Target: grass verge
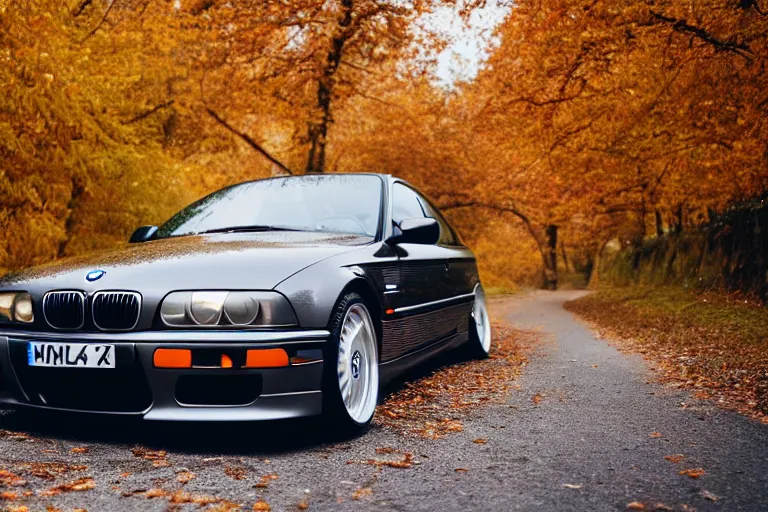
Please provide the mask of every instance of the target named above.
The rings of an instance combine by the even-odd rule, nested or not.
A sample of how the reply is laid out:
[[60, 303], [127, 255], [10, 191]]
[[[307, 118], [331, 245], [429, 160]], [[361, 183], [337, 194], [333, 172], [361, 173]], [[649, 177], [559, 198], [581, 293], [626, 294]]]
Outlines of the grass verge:
[[697, 390], [697, 397], [714, 399], [719, 405], [737, 410], [768, 423], [768, 310], [759, 304], [714, 293], [694, 293], [683, 289], [670, 287], [605, 289], [566, 304], [567, 309], [579, 315], [592, 324], [598, 331], [616, 340], [619, 348], [640, 353], [655, 363], [662, 381]]

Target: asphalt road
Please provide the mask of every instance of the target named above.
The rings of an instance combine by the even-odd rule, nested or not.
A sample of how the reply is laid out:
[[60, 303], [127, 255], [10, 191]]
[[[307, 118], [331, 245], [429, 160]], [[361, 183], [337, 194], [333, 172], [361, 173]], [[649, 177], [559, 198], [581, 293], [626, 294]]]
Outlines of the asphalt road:
[[[14, 482], [0, 471], [0, 487], [20, 497], [0, 502], [0, 507], [26, 505], [32, 510], [43, 510], [50, 504], [62, 509], [115, 510], [166, 510], [174, 507], [166, 496], [151, 498], [141, 491], [158, 488], [170, 493], [182, 488], [195, 497], [215, 496], [250, 508], [262, 498], [275, 510], [297, 510], [308, 504], [310, 510], [625, 510], [630, 502], [643, 503], [651, 511], [659, 503], [666, 510], [768, 510], [768, 427], [692, 398], [690, 394], [651, 383], [653, 376], [641, 358], [622, 354], [598, 339], [561, 307], [579, 292], [556, 292], [494, 302], [496, 314], [526, 328], [539, 327], [545, 336], [519, 381], [520, 387], [502, 402], [479, 409], [465, 422], [465, 430], [440, 440], [412, 439], [377, 426], [360, 439], [329, 443], [306, 423], [254, 427], [146, 426], [61, 417], [27, 418], [14, 413], [1, 417], [0, 468], [22, 477], [26, 483]], [[414, 465], [407, 469], [366, 464], [369, 459], [401, 460], [402, 455], [377, 453], [377, 448], [392, 448], [413, 454]], [[91, 477], [93, 489], [44, 495], [46, 488]], [[696, 479], [679, 474], [682, 470], [702, 468], [705, 474]], [[136, 447], [167, 451], [167, 455], [140, 452], [132, 453]], [[82, 467], [34, 466], [34, 462], [63, 463]], [[181, 510], [199, 510], [199, 503], [178, 505]], [[664, 458], [680, 454], [684, 457], [677, 463]], [[486, 444], [472, 443], [477, 438], [488, 439]]]

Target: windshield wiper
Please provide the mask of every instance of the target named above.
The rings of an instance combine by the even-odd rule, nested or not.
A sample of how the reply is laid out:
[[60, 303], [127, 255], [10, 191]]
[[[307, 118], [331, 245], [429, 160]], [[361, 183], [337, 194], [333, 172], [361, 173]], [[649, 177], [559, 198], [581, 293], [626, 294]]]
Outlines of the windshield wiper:
[[305, 231], [301, 229], [288, 227], [269, 225], [245, 225], [241, 226], [233, 226], [211, 229], [198, 232], [195, 234], [209, 234], [218, 233], [241, 232], [253, 232], [276, 231]]

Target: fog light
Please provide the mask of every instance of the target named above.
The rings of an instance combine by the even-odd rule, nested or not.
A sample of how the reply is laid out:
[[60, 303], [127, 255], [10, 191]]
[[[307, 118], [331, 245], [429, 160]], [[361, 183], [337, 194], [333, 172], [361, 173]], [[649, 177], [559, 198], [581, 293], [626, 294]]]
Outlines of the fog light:
[[262, 368], [283, 367], [288, 366], [289, 362], [287, 352], [282, 349], [261, 349], [257, 350], [248, 350], [246, 358], [246, 368]]
[[158, 368], [190, 368], [192, 365], [192, 355], [191, 350], [185, 349], [168, 349], [160, 348], [155, 351], [153, 359], [154, 361], [154, 366]]

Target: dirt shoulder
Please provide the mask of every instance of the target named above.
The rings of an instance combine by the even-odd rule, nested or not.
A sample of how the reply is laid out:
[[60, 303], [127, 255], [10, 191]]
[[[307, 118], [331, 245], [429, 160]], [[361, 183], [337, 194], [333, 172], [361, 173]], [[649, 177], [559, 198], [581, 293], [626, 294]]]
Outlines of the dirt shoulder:
[[652, 362], [662, 381], [678, 386], [696, 390], [697, 397], [713, 399], [718, 405], [737, 410], [768, 423], [768, 309], [756, 303], [715, 293], [695, 293], [677, 288], [659, 287], [655, 288], [627, 288], [603, 290], [565, 304], [566, 308], [589, 322], [598, 332], [600, 336], [609, 338], [622, 350], [640, 353]]

